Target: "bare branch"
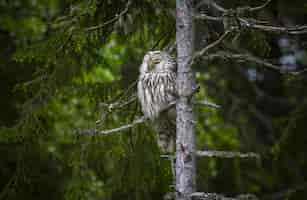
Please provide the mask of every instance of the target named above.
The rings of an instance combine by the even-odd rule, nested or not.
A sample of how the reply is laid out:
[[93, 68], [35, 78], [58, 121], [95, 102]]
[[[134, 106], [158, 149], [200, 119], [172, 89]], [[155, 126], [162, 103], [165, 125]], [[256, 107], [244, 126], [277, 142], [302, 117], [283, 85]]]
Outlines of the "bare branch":
[[245, 153], [229, 151], [223, 151], [209, 150], [207, 151], [197, 151], [196, 154], [197, 156], [202, 157], [212, 157], [229, 158], [254, 158], [259, 159], [260, 157], [260, 155], [252, 152]]
[[216, 104], [212, 102], [210, 102], [206, 100], [199, 100], [194, 102], [196, 103], [194, 104], [197, 104], [211, 107], [216, 108], [220, 108], [221, 106]]
[[[76, 130], [75, 133], [77, 135], [101, 135], [99, 134], [106, 135], [111, 134], [117, 132], [123, 131], [124, 130], [129, 129], [139, 124], [141, 124], [149, 120], [147, 117], [143, 116], [133, 121], [132, 123], [121, 126], [116, 128], [105, 130], [98, 130], [94, 128], [92, 129], [80, 130]], [[176, 101], [173, 101], [166, 107], [160, 111], [161, 113], [169, 109], [175, 105], [176, 103]]]
[[297, 34], [307, 34], [307, 25], [303, 25], [294, 27], [290, 27], [274, 26], [268, 25], [256, 24], [252, 21], [247, 19], [242, 18], [238, 18], [238, 19], [241, 23], [241, 25], [247, 27], [247, 28], [251, 28], [267, 32], [282, 34], [281, 33], [296, 35]]
[[221, 51], [216, 53], [207, 55], [202, 57], [202, 59], [207, 60], [213, 60], [218, 58], [221, 59], [234, 59], [238, 61], [239, 62], [253, 62], [260, 65], [264, 66], [271, 69], [277, 70], [278, 72], [293, 75], [298, 75], [303, 73], [307, 71], [307, 68], [299, 71], [283, 71], [281, 67], [277, 65], [275, 65], [261, 58], [259, 58], [249, 54], [234, 54], [230, 52]]
[[[261, 10], [267, 6], [269, 5], [269, 3], [273, 0], [266, 0], [262, 5], [254, 7], [246, 6], [242, 7], [238, 7], [236, 10], [241, 13], [246, 12], [253, 12]], [[197, 6], [196, 4], [196, 8], [198, 8], [204, 4], [211, 6], [217, 10], [223, 13], [225, 13], [229, 11], [231, 9], [226, 9], [223, 7], [217, 4], [215, 1], [211, 0], [202, 0]]]
[[110, 134], [115, 132], [119, 132], [124, 130], [129, 129], [139, 124], [141, 124], [148, 120], [145, 116], [141, 117], [135, 120], [130, 124], [124, 125], [120, 127], [112, 129], [106, 130], [102, 130], [95, 134], [101, 134], [105, 135]]
[[136, 96], [132, 96], [132, 98], [127, 101], [123, 102], [117, 102], [108, 104], [106, 103], [101, 102], [99, 105], [102, 107], [106, 108], [107, 110], [107, 111], [111, 112], [116, 109], [120, 109], [132, 103], [137, 100], [137, 97]]
[[225, 197], [224, 195], [213, 193], [212, 193], [196, 192], [192, 194], [191, 193], [192, 200], [198, 199], [211, 200], [237, 200], [234, 198]]
[[212, 0], [202, 0], [202, 1], [198, 3], [195, 7], [197, 9], [201, 7], [201, 6], [205, 4], [209, 6], [211, 6], [217, 10], [224, 13], [224, 12], [228, 12], [226, 11], [228, 10], [219, 5], [215, 2]]
[[132, 123], [121, 126], [113, 129], [103, 130], [98, 130], [94, 128], [89, 129], [77, 130], [73, 133], [76, 135], [87, 135], [91, 136], [100, 135], [106, 135], [122, 131], [128, 129], [129, 129], [139, 124], [141, 124], [147, 121], [148, 119], [145, 117], [143, 116], [133, 121]]
[[228, 12], [226, 11], [228, 10], [219, 5], [215, 2], [213, 0], [209, 0], [210, 4], [211, 5], [217, 10], [224, 13], [224, 12]]
[[242, 194], [238, 195], [235, 197], [227, 197], [221, 194], [211, 193], [200, 192], [196, 192], [191, 195], [192, 199], [193, 200], [199, 199], [208, 200], [258, 200], [258, 199], [255, 195], [251, 194]]
[[220, 22], [222, 21], [222, 18], [220, 17], [210, 16], [206, 14], [202, 13], [200, 14], [194, 15], [195, 20], [196, 19], [207, 20], [211, 21]]
[[254, 7], [246, 6], [236, 8], [236, 11], [238, 15], [239, 15], [252, 12], [259, 11], [265, 8], [272, 0], [266, 0], [262, 5]]
[[269, 5], [269, 3], [273, 0], [266, 0], [266, 2], [261, 5], [256, 7], [252, 7], [248, 9], [248, 10], [252, 12], [261, 10], [267, 6]]
[[125, 7], [123, 11], [118, 14], [115, 15], [115, 17], [101, 24], [94, 26], [86, 28], [85, 27], [85, 31], [91, 31], [103, 28], [104, 27], [117, 21], [127, 13], [129, 9], [129, 7], [131, 4], [131, 0], [127, 0], [129, 1], [127, 2]]
[[199, 51], [194, 54], [193, 59], [194, 60], [202, 56], [206, 53], [211, 49], [215, 47], [221, 43], [231, 31], [226, 31], [220, 38], [208, 45], [206, 47]]

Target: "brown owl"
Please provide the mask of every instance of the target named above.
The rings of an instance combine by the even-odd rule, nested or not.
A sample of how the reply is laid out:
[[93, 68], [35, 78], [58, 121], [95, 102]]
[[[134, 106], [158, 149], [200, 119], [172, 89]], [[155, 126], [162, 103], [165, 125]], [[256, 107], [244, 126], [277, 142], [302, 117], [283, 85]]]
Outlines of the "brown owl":
[[174, 106], [168, 109], [166, 109], [170, 104], [170, 103], [175, 101], [176, 97], [176, 64], [170, 55], [165, 52], [161, 51], [149, 51], [144, 57], [142, 65], [140, 67], [140, 73], [138, 81], [138, 98], [141, 104], [142, 110], [145, 116], [149, 118], [153, 123], [157, 132], [157, 138], [159, 146], [163, 152], [173, 152], [175, 148], [176, 132], [176, 110]]

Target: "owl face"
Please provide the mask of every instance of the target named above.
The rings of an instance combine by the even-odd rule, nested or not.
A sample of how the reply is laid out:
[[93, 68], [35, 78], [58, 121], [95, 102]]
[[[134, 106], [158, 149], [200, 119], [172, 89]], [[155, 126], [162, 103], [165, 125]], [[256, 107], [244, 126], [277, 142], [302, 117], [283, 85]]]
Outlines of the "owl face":
[[167, 54], [161, 51], [150, 51], [144, 56], [143, 65], [142, 63], [141, 73], [153, 73], [164, 72], [175, 71], [176, 69], [171, 57]]

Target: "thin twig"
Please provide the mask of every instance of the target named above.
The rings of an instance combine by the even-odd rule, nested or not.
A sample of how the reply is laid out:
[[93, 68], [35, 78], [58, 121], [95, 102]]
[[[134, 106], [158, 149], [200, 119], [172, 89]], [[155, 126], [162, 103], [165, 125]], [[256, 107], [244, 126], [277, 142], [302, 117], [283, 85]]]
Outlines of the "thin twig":
[[205, 4], [209, 6], [211, 6], [217, 10], [223, 13], [227, 12], [227, 9], [226, 9], [219, 5], [215, 2], [212, 0], [202, 0], [202, 1], [198, 3], [195, 7], [195, 9], [197, 9], [201, 7], [201, 6]]
[[11, 177], [7, 183], [5, 185], [2, 190], [0, 194], [0, 199], [3, 199], [7, 194], [11, 185], [13, 184], [17, 177], [17, 173], [15, 172], [13, 176], [11, 176]]
[[199, 51], [194, 54], [193, 59], [194, 60], [202, 56], [206, 53], [211, 49], [215, 47], [221, 43], [228, 35], [228, 34], [232, 32], [230, 31], [226, 31], [220, 38], [208, 45], [206, 47]]
[[[223, 13], [225, 13], [229, 11], [231, 9], [226, 9], [215, 2], [216, 1], [210, 0], [202, 0], [197, 6], [198, 9], [201, 5], [206, 4], [213, 7], [214, 8], [219, 11]], [[237, 10], [245, 12], [245, 11], [249, 12], [253, 12], [261, 10], [267, 6], [273, 0], [266, 0], [262, 5], [254, 7], [246, 6], [242, 7], [238, 7]]]
[[105, 135], [113, 133], [122, 131], [128, 129], [129, 129], [139, 124], [141, 124], [148, 120], [147, 119], [147, 118], [143, 116], [135, 120], [130, 124], [124, 125], [120, 127], [112, 129], [106, 130], [102, 130], [95, 134], [101, 134]]
[[[121, 126], [116, 128], [105, 130], [98, 130], [94, 128], [92, 129], [80, 130], [76, 130], [75, 133], [77, 135], [101, 135], [99, 134], [106, 135], [111, 134], [117, 132], [123, 131], [124, 130], [129, 129], [139, 124], [141, 124], [149, 120], [147, 117], [143, 116], [133, 121], [132, 123]], [[169, 106], [167, 106], [160, 111], [161, 113], [169, 109], [175, 105], [176, 103], [176, 101], [172, 101], [172, 102], [167, 105]]]
[[[141, 124], [147, 121], [148, 120], [150, 120], [147, 117], [143, 116], [135, 120], [130, 124], [124, 125], [120, 127], [112, 129], [106, 130], [104, 130], [98, 131], [98, 134], [108, 134], [121, 131], [124, 130], [134, 127], [136, 125]], [[160, 111], [160, 113], [161, 113], [169, 109], [175, 105], [176, 103], [176, 101], [172, 101], [174, 102], [169, 103], [169, 105], [165, 107], [165, 108]]]
[[106, 135], [122, 131], [128, 129], [129, 129], [139, 124], [141, 124], [147, 121], [147, 118], [143, 116], [133, 121], [132, 123], [121, 126], [116, 128], [105, 130], [98, 130], [94, 128], [89, 129], [75, 130], [74, 133], [76, 135], [87, 135], [91, 136], [100, 135]]
[[213, 0], [209, 0], [210, 4], [211, 5], [217, 10], [224, 13], [228, 11], [228, 9], [226, 9], [219, 5], [215, 2]]
[[103, 103], [103, 102], [99, 104], [99, 105], [104, 107], [108, 109], [107, 110], [111, 112], [112, 111], [116, 109], [120, 109], [132, 103], [138, 99], [136, 98], [138, 97], [134, 96], [133, 97], [128, 100], [129, 101], [121, 102], [117, 102], [109, 104], [105, 103]]
[[196, 152], [196, 156], [203, 157], [211, 157], [228, 158], [254, 158], [259, 159], [260, 157], [260, 155], [252, 152], [245, 153], [229, 151], [220, 151], [212, 150], [209, 150], [205, 151], [198, 151]]
[[273, 0], [267, 0], [266, 2], [259, 6], [255, 7], [248, 8], [248, 11], [252, 11], [251, 12], [262, 10], [264, 8], [269, 5], [269, 3]]
[[103, 23], [98, 25], [85, 28], [85, 31], [91, 31], [95, 30], [100, 29], [110, 24], [115, 22], [127, 13], [129, 9], [130, 4], [131, 6], [131, 1], [129, 0], [128, 1], [126, 4], [125, 9], [118, 14], [115, 15], [115, 17]]
[[257, 24], [253, 23], [253, 21], [243, 18], [239, 18], [237, 19], [241, 22], [241, 26], [245, 26], [246, 27], [268, 32], [281, 34], [281, 33], [297, 35], [295, 34], [307, 34], [307, 25], [303, 25], [294, 27], [288, 27], [276, 26]]
[[220, 22], [222, 21], [222, 18], [220, 17], [211, 16], [204, 13], [199, 14], [195, 15], [194, 16], [195, 19], [207, 20], [211, 21]]

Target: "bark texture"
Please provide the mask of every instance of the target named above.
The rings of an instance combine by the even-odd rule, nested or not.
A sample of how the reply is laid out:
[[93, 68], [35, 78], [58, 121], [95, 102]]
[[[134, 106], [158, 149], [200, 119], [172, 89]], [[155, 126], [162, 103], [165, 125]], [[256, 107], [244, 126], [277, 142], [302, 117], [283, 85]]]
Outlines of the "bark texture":
[[177, 62], [178, 66], [177, 77], [177, 89], [179, 98], [176, 105], [177, 115], [177, 123], [176, 134], [177, 132], [176, 144], [176, 200], [184, 200], [191, 199], [190, 195], [195, 192], [196, 186], [195, 175], [196, 171], [195, 162], [195, 147], [194, 124], [192, 98], [195, 88], [195, 79], [191, 67], [191, 60], [193, 56], [193, 21], [192, 12], [193, 14], [192, 0], [176, 0], [176, 22]]

